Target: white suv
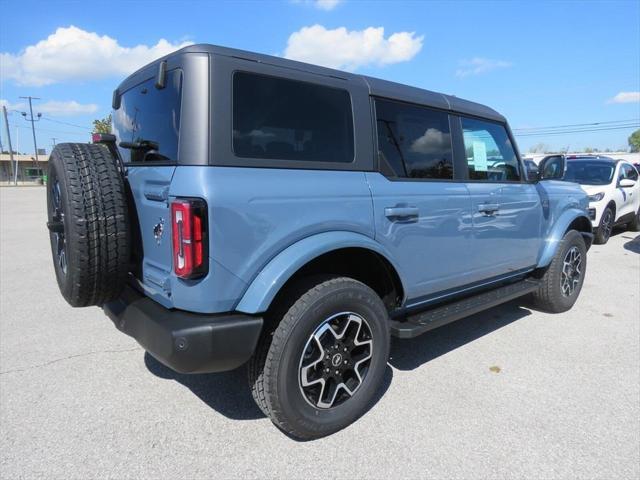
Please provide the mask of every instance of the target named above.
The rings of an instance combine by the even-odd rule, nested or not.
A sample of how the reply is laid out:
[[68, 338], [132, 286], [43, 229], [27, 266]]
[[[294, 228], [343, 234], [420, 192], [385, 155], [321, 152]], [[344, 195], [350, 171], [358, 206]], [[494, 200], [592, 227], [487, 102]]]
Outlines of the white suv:
[[[638, 172], [633, 165], [625, 161], [598, 156], [567, 156], [563, 180], [579, 183], [589, 196], [590, 203], [589, 211], [594, 229], [595, 243], [602, 244], [607, 242], [614, 226], [627, 225], [630, 230], [636, 231], [640, 230], [640, 185]], [[541, 162], [540, 166], [542, 171], [552, 170], [562, 163], [556, 161], [563, 158], [559, 155], [545, 157]]]

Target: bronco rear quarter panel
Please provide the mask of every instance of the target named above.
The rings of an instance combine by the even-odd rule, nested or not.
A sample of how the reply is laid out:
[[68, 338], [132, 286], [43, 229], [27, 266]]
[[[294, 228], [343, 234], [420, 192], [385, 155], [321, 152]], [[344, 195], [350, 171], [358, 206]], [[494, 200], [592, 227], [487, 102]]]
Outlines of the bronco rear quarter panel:
[[[363, 172], [225, 167], [177, 167], [169, 192], [171, 197], [187, 196], [204, 198], [208, 204], [210, 267], [209, 275], [198, 283], [175, 280], [177, 284], [190, 288], [173, 293], [176, 308], [211, 313], [233, 310], [248, 287], [271, 260], [292, 245], [308, 237], [327, 232], [350, 232], [369, 239], [373, 238], [373, 213], [370, 193]], [[224, 278], [223, 282], [215, 281], [216, 277]]]

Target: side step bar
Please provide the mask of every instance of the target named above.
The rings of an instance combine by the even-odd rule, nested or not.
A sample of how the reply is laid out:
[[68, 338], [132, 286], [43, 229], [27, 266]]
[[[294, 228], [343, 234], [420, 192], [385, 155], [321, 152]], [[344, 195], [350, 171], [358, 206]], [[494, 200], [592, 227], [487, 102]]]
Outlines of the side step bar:
[[527, 294], [537, 289], [540, 284], [537, 280], [527, 279], [501, 287], [424, 311], [407, 317], [406, 321], [390, 320], [390, 334], [399, 338], [413, 338], [428, 331], [514, 299]]

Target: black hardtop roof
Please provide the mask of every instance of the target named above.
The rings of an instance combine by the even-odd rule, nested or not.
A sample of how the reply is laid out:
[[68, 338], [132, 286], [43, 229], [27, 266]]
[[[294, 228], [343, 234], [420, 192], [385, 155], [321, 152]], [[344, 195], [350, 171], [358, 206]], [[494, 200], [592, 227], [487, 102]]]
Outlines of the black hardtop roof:
[[490, 119], [504, 123], [506, 118], [493, 109], [484, 105], [453, 96], [427, 90], [398, 83], [311, 64], [274, 56], [208, 44], [195, 44], [183, 48], [156, 60], [136, 71], [121, 83], [118, 88], [120, 91], [125, 90], [138, 83], [140, 74], [155, 74], [155, 66], [163, 60], [186, 53], [205, 53], [239, 58], [286, 68], [304, 71], [309, 73], [337, 78], [357, 82], [363, 82], [368, 87], [370, 95], [390, 98]]

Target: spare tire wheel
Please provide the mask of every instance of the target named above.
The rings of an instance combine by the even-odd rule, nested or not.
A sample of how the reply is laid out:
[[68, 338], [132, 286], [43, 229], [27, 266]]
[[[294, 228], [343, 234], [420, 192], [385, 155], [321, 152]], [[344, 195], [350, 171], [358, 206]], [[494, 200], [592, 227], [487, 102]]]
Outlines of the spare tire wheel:
[[124, 181], [115, 159], [105, 145], [95, 144], [64, 143], [56, 145], [49, 158], [47, 191], [48, 225], [54, 267], [60, 292], [72, 307], [99, 306], [118, 297], [124, 287], [129, 267], [130, 250], [129, 219]]

